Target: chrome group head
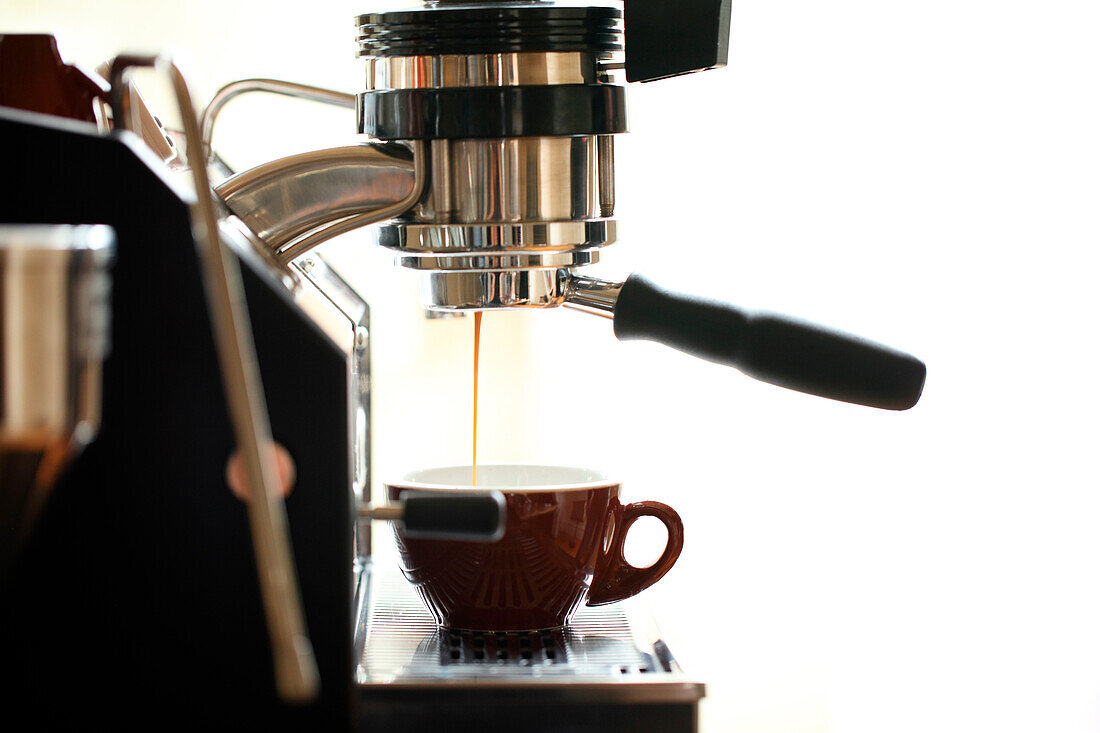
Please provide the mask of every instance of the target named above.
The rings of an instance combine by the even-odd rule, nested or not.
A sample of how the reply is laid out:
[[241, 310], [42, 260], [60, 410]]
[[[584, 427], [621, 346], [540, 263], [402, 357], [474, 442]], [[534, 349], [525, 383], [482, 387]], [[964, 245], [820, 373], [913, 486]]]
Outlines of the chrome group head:
[[556, 306], [564, 303], [575, 269], [598, 261], [601, 248], [615, 241], [614, 200], [614, 134], [625, 131], [623, 88], [612, 83], [608, 70], [622, 65], [621, 11], [617, 8], [542, 2], [497, 4], [432, 3], [415, 10], [359, 16], [359, 53], [366, 61], [366, 91], [358, 96], [359, 131], [377, 139], [421, 143], [426, 182], [421, 199], [404, 214], [376, 228], [377, 243], [396, 252], [398, 264], [422, 273], [422, 300], [427, 308], [449, 310]]

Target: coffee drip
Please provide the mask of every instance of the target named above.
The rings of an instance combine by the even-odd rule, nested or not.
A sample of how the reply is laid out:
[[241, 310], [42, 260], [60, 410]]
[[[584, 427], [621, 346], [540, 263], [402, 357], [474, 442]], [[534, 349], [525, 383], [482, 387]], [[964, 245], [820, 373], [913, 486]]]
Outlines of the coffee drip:
[[474, 312], [473, 384], [472, 455], [472, 475], [471, 479], [473, 487], [477, 485], [477, 457], [478, 435], [478, 404], [480, 335], [482, 322], [482, 311]]

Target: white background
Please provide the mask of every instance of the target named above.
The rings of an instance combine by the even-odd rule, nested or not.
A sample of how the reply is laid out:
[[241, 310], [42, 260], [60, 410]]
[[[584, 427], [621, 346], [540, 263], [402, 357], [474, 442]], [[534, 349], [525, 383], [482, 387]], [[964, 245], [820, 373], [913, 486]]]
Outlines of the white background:
[[[687, 669], [709, 683], [703, 731], [1100, 731], [1100, 501], [1097, 476], [1097, 203], [1100, 199], [1100, 3], [1063, 0], [738, 0], [734, 7], [729, 68], [630, 89], [631, 133], [617, 139], [619, 241], [598, 271], [611, 277], [637, 269], [669, 285], [817, 320], [896, 345], [925, 359], [930, 370], [924, 399], [912, 412], [890, 413], [836, 404], [769, 387], [651, 344], [617, 343], [607, 322], [570, 312], [488, 314], [483, 331], [482, 458], [489, 461], [541, 460], [596, 467], [624, 476], [628, 498], [665, 500], [683, 515], [687, 544], [676, 569], [644, 595]], [[91, 66], [119, 51], [170, 48], [182, 55], [201, 100], [235, 77], [268, 76], [358, 91], [363, 70], [354, 57], [352, 17], [379, 2], [75, 2], [2, 0], [0, 27], [57, 32], [66, 58]], [[375, 461], [380, 472], [468, 459], [471, 319], [427, 322], [418, 312], [415, 278], [351, 235], [328, 250], [375, 304]], [[241, 100], [226, 111], [216, 145], [239, 167], [347, 138], [355, 126], [350, 114], [282, 100]], [[163, 97], [149, 81], [145, 94], [159, 106]]]

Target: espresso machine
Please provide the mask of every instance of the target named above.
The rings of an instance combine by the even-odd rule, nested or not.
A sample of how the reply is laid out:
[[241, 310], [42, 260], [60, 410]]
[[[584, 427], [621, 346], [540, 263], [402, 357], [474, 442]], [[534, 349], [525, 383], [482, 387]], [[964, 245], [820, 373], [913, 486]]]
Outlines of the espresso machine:
[[[315, 248], [333, 237], [366, 226], [402, 267], [419, 272], [423, 305], [432, 312], [568, 307], [608, 318], [618, 339], [652, 339], [783, 387], [878, 408], [904, 410], [917, 402], [924, 384], [925, 365], [908, 354], [806, 323], [666, 290], [638, 275], [616, 283], [589, 274], [603, 247], [615, 243], [614, 138], [626, 131], [625, 86], [725, 65], [731, 0], [633, 0], [622, 2], [461, 2], [434, 0], [405, 9], [360, 15], [354, 25], [367, 80], [358, 95], [274, 79], [246, 79], [223, 88], [199, 114], [180, 68], [165, 56], [118, 56], [97, 74], [64, 63], [49, 36], [0, 36], [0, 158], [9, 193], [0, 200], [3, 291], [22, 252], [58, 249], [95, 271], [59, 291], [68, 313], [97, 313], [90, 326], [69, 325], [81, 345], [80, 414], [66, 435], [63, 468], [27, 480], [41, 500], [10, 502], [11, 548], [0, 571], [0, 622], [12, 708], [50, 726], [109, 719], [115, 727], [234, 725], [250, 729], [479, 730], [695, 730], [703, 684], [683, 673], [654, 623], [628, 607], [584, 608], [568, 628], [490, 634], [438, 628], [400, 573], [374, 558], [370, 522], [389, 521], [406, 533], [491, 539], [501, 520], [499, 495], [391, 506], [371, 500], [370, 430], [371, 356], [370, 307]], [[357, 126], [347, 145], [288, 156], [245, 171], [232, 171], [217, 154], [216, 121], [225, 104], [246, 93], [272, 93], [354, 109]], [[167, 131], [130, 84], [131, 69], [152, 66], [172, 85], [183, 129]], [[6, 391], [14, 374], [35, 371], [8, 322], [29, 322], [4, 299], [4, 352], [23, 354], [21, 371], [3, 370]], [[13, 401], [3, 403], [5, 499], [12, 494]], [[293, 465], [293, 493], [280, 459]]]

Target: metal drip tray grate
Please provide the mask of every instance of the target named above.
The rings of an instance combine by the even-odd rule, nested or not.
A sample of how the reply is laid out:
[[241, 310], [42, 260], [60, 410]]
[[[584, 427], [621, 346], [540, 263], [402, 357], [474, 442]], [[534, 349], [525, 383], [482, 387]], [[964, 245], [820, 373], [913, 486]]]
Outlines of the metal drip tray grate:
[[[551, 629], [529, 632], [489, 632], [446, 630], [440, 629], [438, 633], [442, 665], [448, 666], [484, 663], [525, 667], [569, 664], [573, 644], [568, 631], [563, 629]], [[649, 660], [638, 666], [638, 671], [647, 672], [652, 666]], [[631, 665], [623, 665], [620, 669], [627, 672]]]
[[507, 684], [617, 683], [674, 683], [691, 687], [696, 701], [702, 694], [702, 685], [686, 682], [663, 641], [644, 637], [637, 624], [632, 624], [621, 604], [595, 608], [583, 607], [569, 627], [528, 632], [474, 632], [439, 628], [408, 582], [397, 571], [365, 572], [361, 587], [360, 615], [356, 638], [359, 661], [356, 678], [360, 685], [450, 683], [494, 681]]

